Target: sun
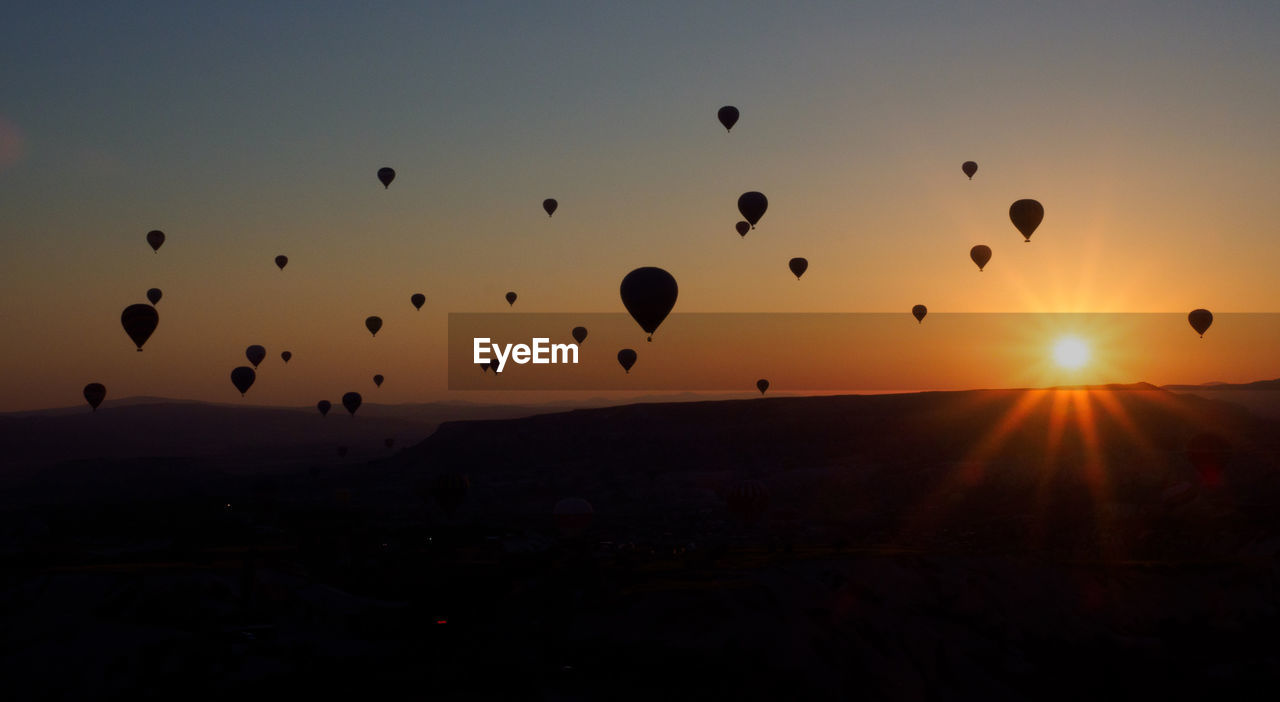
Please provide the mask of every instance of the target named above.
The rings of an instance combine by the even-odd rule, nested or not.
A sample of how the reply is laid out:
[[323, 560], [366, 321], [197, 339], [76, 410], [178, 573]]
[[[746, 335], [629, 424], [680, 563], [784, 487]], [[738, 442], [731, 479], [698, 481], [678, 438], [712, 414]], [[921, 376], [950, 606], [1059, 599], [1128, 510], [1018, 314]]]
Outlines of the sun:
[[1052, 349], [1053, 358], [1057, 365], [1067, 370], [1076, 370], [1087, 364], [1091, 355], [1089, 345], [1083, 340], [1075, 336], [1064, 336], [1058, 338], [1054, 343]]

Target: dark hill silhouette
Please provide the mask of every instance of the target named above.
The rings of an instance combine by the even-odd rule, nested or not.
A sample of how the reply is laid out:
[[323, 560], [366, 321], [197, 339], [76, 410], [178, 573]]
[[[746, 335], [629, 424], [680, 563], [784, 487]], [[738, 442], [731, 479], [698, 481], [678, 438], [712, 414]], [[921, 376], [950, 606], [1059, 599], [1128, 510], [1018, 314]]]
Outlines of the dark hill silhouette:
[[1261, 416], [1280, 420], [1280, 389], [1280, 378], [1243, 383], [1225, 383], [1219, 382], [1196, 385], [1168, 385], [1162, 387], [1167, 390], [1232, 403], [1246, 408]]

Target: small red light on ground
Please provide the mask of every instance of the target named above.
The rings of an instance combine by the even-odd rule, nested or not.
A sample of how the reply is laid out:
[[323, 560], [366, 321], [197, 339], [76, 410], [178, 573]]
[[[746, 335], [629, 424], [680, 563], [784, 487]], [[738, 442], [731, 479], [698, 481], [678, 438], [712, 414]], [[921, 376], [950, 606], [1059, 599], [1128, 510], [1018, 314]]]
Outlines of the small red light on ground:
[[439, 624], [444, 625], [442, 624], [447, 624], [447, 619], [440, 619], [436, 620], [436, 623]]

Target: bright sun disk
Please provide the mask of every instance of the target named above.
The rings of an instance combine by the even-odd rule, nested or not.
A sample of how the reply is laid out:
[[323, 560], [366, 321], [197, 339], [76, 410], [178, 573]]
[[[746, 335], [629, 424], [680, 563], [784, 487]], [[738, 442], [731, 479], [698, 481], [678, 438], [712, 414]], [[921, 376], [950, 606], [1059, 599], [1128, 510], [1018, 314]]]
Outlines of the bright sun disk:
[[1087, 363], [1090, 357], [1090, 350], [1088, 344], [1078, 337], [1072, 336], [1064, 336], [1055, 341], [1052, 351], [1054, 361], [1061, 367], [1072, 370], [1079, 369]]

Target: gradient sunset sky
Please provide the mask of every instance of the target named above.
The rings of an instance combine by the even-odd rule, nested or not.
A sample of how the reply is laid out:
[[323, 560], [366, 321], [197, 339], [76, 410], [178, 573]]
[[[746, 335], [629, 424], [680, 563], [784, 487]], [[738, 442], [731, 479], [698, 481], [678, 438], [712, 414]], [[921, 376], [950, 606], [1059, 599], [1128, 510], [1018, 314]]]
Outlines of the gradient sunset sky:
[[[0, 313], [6, 333], [0, 352], [0, 411], [78, 404], [84, 383], [103, 382], [112, 398], [147, 395], [241, 402], [227, 377], [250, 343], [269, 350], [247, 404], [303, 404], [359, 389], [371, 403], [480, 398], [446, 391], [446, 312], [505, 312], [504, 292], [518, 291], [515, 312], [621, 312], [618, 282], [633, 267], [659, 265], [680, 281], [678, 312], [902, 312], [921, 302], [934, 314], [953, 312], [1280, 312], [1280, 2], [919, 3], [488, 3], [50, 3], [0, 10]], [[120, 310], [161, 287], [160, 328], [139, 355], [120, 328]], [[1219, 363], [1195, 377], [1149, 377], [1139, 364], [1106, 381], [1198, 382], [1280, 376], [1280, 365], [1229, 378]], [[1044, 202], [1047, 217], [1028, 245], [1008, 221], [1008, 204], [1024, 196]], [[739, 193], [763, 191], [771, 204], [758, 229], [740, 239], [733, 229]], [[715, 111], [728, 103], [741, 108], [741, 121], [726, 134]], [[983, 274], [967, 258], [977, 242], [995, 251]], [[811, 266], [799, 283], [785, 267], [791, 256], [807, 256]], [[169, 236], [157, 255], [143, 241], [152, 228]], [[374, 178], [384, 164], [399, 173], [389, 190]], [[368, 314], [386, 320], [376, 340], [363, 327]], [[972, 182], [959, 169], [970, 158], [980, 165]], [[560, 201], [552, 219], [539, 206], [548, 196]], [[429, 300], [419, 313], [408, 302], [416, 291]], [[389, 378], [375, 393], [371, 373]]]

